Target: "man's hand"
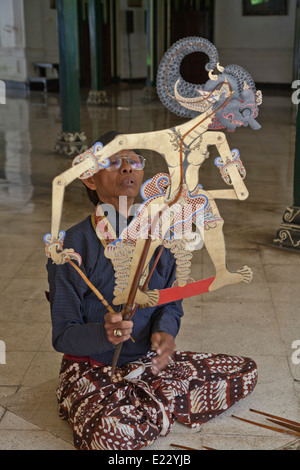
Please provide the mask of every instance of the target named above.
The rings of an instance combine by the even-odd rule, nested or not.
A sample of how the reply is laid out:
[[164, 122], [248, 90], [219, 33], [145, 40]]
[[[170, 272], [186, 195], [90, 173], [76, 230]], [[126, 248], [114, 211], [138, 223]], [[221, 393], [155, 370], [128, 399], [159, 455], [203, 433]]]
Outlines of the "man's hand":
[[[107, 336], [109, 341], [114, 345], [127, 341], [129, 339], [132, 332], [133, 325], [133, 321], [124, 321], [123, 319], [122, 312], [115, 314], [107, 313], [104, 318], [105, 322], [105, 327]], [[119, 332], [120, 336], [117, 335]]]
[[155, 376], [161, 371], [165, 369], [170, 362], [170, 358], [171, 358], [175, 350], [175, 344], [173, 336], [167, 333], [163, 332], [157, 332], [151, 335], [152, 349], [156, 350], [156, 356], [152, 360], [152, 372]]

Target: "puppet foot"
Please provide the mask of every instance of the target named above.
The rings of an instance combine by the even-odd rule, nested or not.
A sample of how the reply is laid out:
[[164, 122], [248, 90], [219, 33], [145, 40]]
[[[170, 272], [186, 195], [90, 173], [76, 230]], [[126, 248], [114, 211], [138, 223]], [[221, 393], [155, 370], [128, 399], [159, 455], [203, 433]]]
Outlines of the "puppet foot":
[[213, 291], [226, 285], [239, 283], [240, 282], [250, 283], [253, 277], [253, 272], [248, 266], [244, 266], [243, 268], [235, 272], [231, 272], [226, 270], [216, 274], [215, 280], [212, 283], [208, 291]]
[[[138, 290], [135, 298], [134, 303], [144, 307], [151, 307], [155, 306], [158, 302], [159, 298], [159, 291], [155, 290], [144, 292], [140, 290]], [[116, 295], [116, 296], [113, 301], [114, 306], [115, 305], [122, 305], [127, 303], [128, 298], [129, 294], [129, 290], [125, 289], [121, 294]]]

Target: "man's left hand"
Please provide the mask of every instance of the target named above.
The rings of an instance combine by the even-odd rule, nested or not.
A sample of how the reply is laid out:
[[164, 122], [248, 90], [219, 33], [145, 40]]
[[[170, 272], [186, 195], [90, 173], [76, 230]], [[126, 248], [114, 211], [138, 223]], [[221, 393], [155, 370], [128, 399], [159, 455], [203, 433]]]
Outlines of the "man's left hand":
[[156, 356], [152, 360], [152, 372], [155, 376], [161, 371], [165, 369], [170, 362], [170, 358], [171, 358], [175, 350], [175, 344], [173, 336], [167, 333], [163, 332], [157, 332], [152, 334], [151, 339], [152, 347], [156, 352]]

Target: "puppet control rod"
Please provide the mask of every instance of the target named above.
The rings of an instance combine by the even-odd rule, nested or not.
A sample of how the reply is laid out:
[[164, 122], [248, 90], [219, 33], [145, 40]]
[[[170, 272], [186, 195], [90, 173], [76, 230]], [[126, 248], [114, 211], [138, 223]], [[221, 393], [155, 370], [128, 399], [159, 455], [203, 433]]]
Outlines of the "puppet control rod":
[[[151, 244], [151, 236], [150, 238], [151, 228], [150, 228], [147, 240], [145, 243], [137, 268], [129, 294], [123, 316], [124, 320], [130, 320], [134, 313], [134, 302], [144, 268], [148, 253], [149, 253]], [[182, 194], [184, 182], [183, 159], [183, 145], [186, 137], [206, 120], [211, 116], [206, 114], [200, 122], [196, 119], [191, 129], [190, 127], [182, 137], [180, 143], [179, 155], [180, 161], [180, 179], [179, 188], [176, 195], [169, 200], [165, 205], [165, 208], [168, 208], [177, 202]], [[122, 347], [122, 343], [117, 345], [113, 358], [111, 376], [114, 375], [117, 363]], [[151, 223], [154, 227], [161, 213], [157, 213], [154, 221]], [[161, 254], [161, 250], [157, 256], [155, 263], [156, 264]], [[142, 288], [145, 289], [147, 285], [147, 281]], [[226, 102], [231, 98], [227, 98]], [[151, 277], [153, 269], [150, 276]]]

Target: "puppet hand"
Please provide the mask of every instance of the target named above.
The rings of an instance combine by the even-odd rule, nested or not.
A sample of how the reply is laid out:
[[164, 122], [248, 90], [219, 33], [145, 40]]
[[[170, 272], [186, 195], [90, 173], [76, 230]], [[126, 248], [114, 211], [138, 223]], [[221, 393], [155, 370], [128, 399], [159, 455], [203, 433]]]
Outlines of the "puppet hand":
[[155, 376], [161, 371], [165, 369], [170, 362], [170, 360], [175, 350], [175, 344], [173, 336], [167, 333], [163, 332], [157, 332], [152, 335], [151, 339], [152, 345], [152, 349], [156, 350], [156, 356], [152, 360], [152, 372]]
[[[155, 306], [158, 302], [159, 298], [159, 292], [157, 289], [145, 292], [140, 289], [138, 289], [135, 298], [135, 303], [142, 306], [144, 307], [142, 308]], [[121, 294], [117, 294], [114, 299], [113, 302], [114, 305], [121, 305], [126, 303], [129, 295], [130, 289], [127, 287]]]
[[114, 345], [127, 341], [130, 337], [132, 331], [133, 323], [132, 321], [124, 321], [123, 318], [122, 312], [115, 314], [107, 313], [104, 318], [105, 322], [105, 328], [107, 336], [109, 341]]

